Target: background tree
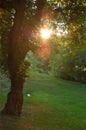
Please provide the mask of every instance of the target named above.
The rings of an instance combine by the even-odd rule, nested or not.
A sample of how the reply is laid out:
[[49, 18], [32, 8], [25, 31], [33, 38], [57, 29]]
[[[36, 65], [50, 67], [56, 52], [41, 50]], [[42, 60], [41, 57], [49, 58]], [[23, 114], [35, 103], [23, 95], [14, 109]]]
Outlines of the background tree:
[[[85, 17], [86, 7], [84, 1], [70, 1], [67, 3], [63, 2], [59, 2], [58, 8], [56, 10], [57, 14], [54, 14], [57, 16], [57, 21], [61, 23], [65, 23], [64, 25], [66, 28], [68, 32], [68, 34], [62, 36], [62, 34], [55, 39], [54, 37], [54, 39], [53, 49], [50, 62], [52, 68], [55, 76], [58, 77], [65, 79], [77, 81], [84, 82], [85, 84], [86, 78], [86, 70], [85, 72], [86, 65], [85, 56], [86, 48], [86, 44], [85, 40], [86, 36], [85, 37], [86, 27], [86, 15]], [[59, 15], [58, 14], [61, 14], [61, 16]], [[59, 28], [62, 29], [62, 27]], [[65, 29], [64, 30], [65, 32]]]

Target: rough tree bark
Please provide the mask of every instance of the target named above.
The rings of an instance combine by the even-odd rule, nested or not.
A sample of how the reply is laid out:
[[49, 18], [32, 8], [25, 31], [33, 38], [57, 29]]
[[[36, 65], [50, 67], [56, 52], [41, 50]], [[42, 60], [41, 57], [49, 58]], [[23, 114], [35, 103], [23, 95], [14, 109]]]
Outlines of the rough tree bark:
[[5, 114], [20, 115], [21, 114], [21, 110], [23, 101], [23, 92], [22, 94], [24, 81], [22, 78], [15, 78], [14, 76], [14, 79], [11, 79], [11, 90], [8, 94], [7, 99], [7, 103], [6, 103], [4, 108], [2, 112]]

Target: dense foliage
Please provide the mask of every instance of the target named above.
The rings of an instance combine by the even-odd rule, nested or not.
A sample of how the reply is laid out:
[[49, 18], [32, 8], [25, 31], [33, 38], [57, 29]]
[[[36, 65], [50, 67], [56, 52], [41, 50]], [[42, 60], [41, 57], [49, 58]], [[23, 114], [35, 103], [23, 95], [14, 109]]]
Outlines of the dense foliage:
[[[60, 77], [65, 79], [77, 81], [86, 83], [86, 34], [86, 18], [85, 14], [86, 10], [86, 5], [77, 2], [75, 3], [71, 3], [70, 6], [70, 8], [68, 8], [69, 6], [65, 6], [66, 10], [64, 11], [63, 12], [65, 15], [63, 16], [62, 14], [62, 19], [66, 24], [66, 26], [68, 30], [68, 35], [59, 38], [59, 36], [53, 45], [53, 51], [50, 62], [51, 67], [56, 77]], [[67, 12], [68, 10], [68, 15]]]
[[[86, 44], [85, 46], [86, 36], [85, 37], [86, 29], [86, 15], [85, 17], [86, 9], [86, 4], [84, 0], [80, 1], [70, 1], [66, 2], [65, 0], [61, 1], [51, 0], [52, 1], [48, 1], [47, 6], [44, 1], [43, 3], [46, 5], [46, 8], [42, 10], [44, 11], [45, 10], [43, 13], [46, 13], [45, 17], [43, 16], [42, 15], [43, 19], [42, 23], [43, 25], [44, 21], [50, 20], [52, 28], [56, 30], [56, 28], [58, 25], [60, 29], [63, 28], [63, 30], [67, 29], [68, 33], [68, 36], [66, 36], [66, 39], [63, 35], [60, 39], [58, 36], [51, 39], [51, 42], [55, 43], [53, 47], [50, 44], [53, 53], [51, 55], [50, 62], [53, 62], [50, 65], [54, 70], [55, 75], [58, 75], [59, 71], [61, 71], [61, 77], [63, 77], [66, 79], [78, 80], [82, 81], [84, 80], [85, 82], [85, 77], [82, 77], [86, 75], [85, 72], [86, 67], [85, 56]], [[8, 68], [8, 44], [8, 40], [9, 32], [13, 25], [15, 21], [14, 22], [15, 14], [15, 10], [12, 8], [5, 8], [7, 9], [0, 8], [0, 21], [1, 25], [0, 30], [0, 64], [1, 68], [7, 72]], [[23, 32], [24, 38], [20, 39], [23, 41], [27, 43], [24, 45], [28, 47], [25, 47], [33, 51], [39, 46], [35, 44], [34, 44], [36, 39], [35, 37], [33, 38], [29, 38], [27, 37], [31, 35], [32, 35], [31, 32], [32, 30], [36, 31], [38, 31], [33, 29], [33, 26], [36, 30], [39, 26], [40, 28], [38, 21], [37, 21], [39, 18], [38, 13], [36, 17], [37, 7], [37, 3], [34, 1], [27, 1], [26, 6], [26, 19], [24, 20], [24, 24]], [[42, 68], [44, 65], [47, 70], [49, 66], [48, 67], [49, 58], [48, 60], [42, 59], [44, 60], [41, 60], [38, 66]], [[26, 61], [24, 62], [26, 63], [22, 63], [24, 68], [25, 66], [27, 66]], [[51, 10], [52, 17], [47, 11]], [[24, 73], [23, 71], [26, 69], [22, 68], [24, 69], [20, 71], [23, 73], [22, 75], [23, 77]], [[60, 23], [64, 23], [64, 27], [62, 27], [63, 26], [58, 24]], [[41, 5], [41, 0], [39, 4]], [[41, 14], [41, 12], [39, 12], [39, 15]], [[31, 25], [31, 30], [30, 29], [29, 25], [30, 27]], [[37, 38], [38, 42], [40, 41]], [[53, 50], [54, 48], [55, 45], [55, 50]], [[72, 68], [70, 67], [68, 66], [72, 66]], [[66, 46], [64, 45], [67, 44]], [[56, 50], [57, 47], [57, 52]], [[23, 49], [22, 52], [24, 51]], [[62, 66], [63, 63], [63, 68]], [[60, 51], [59, 49], [60, 47]], [[46, 63], [47, 61], [47, 65]]]

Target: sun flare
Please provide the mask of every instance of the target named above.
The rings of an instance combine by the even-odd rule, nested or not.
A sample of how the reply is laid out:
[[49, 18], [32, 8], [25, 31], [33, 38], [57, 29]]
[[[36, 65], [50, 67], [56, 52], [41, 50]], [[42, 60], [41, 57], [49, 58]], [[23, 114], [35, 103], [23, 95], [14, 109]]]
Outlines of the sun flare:
[[45, 29], [47, 28], [43, 29], [40, 30], [41, 36], [43, 39], [49, 39], [52, 33], [52, 30], [50, 29]]

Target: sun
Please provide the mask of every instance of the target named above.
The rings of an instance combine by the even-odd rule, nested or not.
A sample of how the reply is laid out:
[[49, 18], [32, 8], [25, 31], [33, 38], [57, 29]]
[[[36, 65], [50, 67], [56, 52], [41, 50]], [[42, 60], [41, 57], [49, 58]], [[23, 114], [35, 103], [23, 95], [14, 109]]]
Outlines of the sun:
[[49, 39], [50, 38], [52, 33], [52, 29], [42, 28], [41, 27], [40, 34], [41, 32], [41, 37], [44, 39]]

